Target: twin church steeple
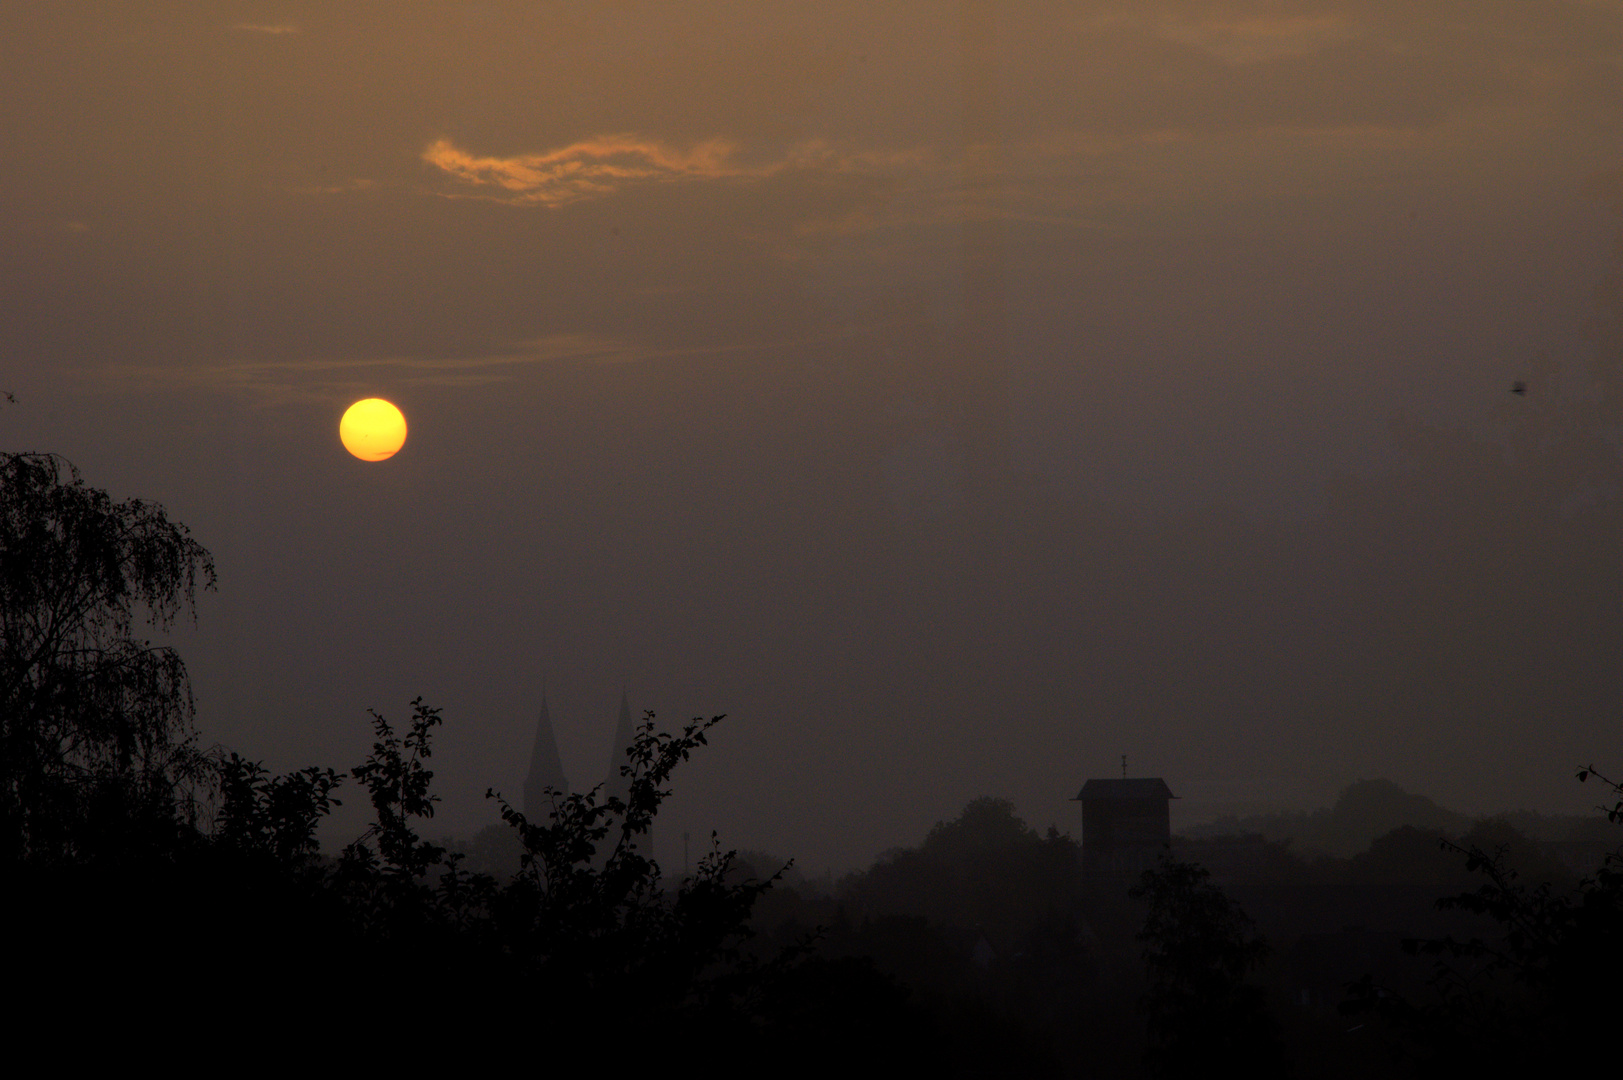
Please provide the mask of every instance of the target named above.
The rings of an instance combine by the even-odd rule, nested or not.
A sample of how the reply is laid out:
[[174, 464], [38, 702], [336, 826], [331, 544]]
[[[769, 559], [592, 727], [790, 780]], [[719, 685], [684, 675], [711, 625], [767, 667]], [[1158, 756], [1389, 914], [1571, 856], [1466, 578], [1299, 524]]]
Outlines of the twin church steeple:
[[551, 804], [546, 792], [549, 787], [560, 794], [568, 794], [568, 782], [563, 770], [551, 719], [545, 686], [531, 757], [530, 770], [524, 784], [523, 812], [528, 819], [537, 820], [546, 816]]
[[[530, 761], [529, 773], [524, 784], [523, 812], [527, 818], [538, 820], [550, 813], [551, 805], [546, 791], [549, 787], [561, 794], [568, 794], [568, 783], [563, 769], [551, 718], [545, 687]], [[626, 798], [630, 787], [629, 777], [621, 776], [621, 766], [629, 763], [627, 752], [636, 737], [627, 696], [623, 693], [602, 796]]]

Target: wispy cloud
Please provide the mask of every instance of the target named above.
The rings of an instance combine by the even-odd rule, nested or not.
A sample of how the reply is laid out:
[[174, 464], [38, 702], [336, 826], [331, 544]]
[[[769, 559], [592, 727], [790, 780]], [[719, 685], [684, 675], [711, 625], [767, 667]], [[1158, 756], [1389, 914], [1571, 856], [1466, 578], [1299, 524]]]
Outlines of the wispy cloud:
[[685, 151], [630, 135], [604, 135], [551, 150], [508, 157], [477, 156], [442, 138], [426, 147], [422, 159], [443, 172], [481, 191], [481, 196], [513, 203], [558, 206], [611, 193], [627, 185], [760, 174], [758, 169], [743, 168], [734, 161], [736, 145], [720, 138], [701, 142]]
[[278, 36], [285, 35], [293, 35], [301, 32], [300, 28], [293, 24], [264, 24], [238, 23], [233, 25], [231, 29], [238, 31]]
[[81, 235], [90, 233], [93, 229], [89, 222], [79, 219], [36, 219], [13, 222], [0, 223], [0, 229], [32, 234], [62, 235], [60, 234]]
[[684, 149], [631, 134], [601, 135], [554, 149], [505, 157], [475, 155], [443, 137], [425, 148], [421, 159], [463, 185], [462, 190], [446, 193], [454, 197], [482, 198], [519, 205], [556, 207], [608, 195], [631, 186], [682, 181], [734, 179], [761, 180], [797, 170], [831, 173], [881, 173], [920, 164], [920, 151], [841, 151], [820, 140], [805, 141], [772, 158], [751, 162], [741, 161], [738, 144], [723, 138], [708, 139]]
[[527, 369], [566, 364], [597, 366], [642, 363], [737, 354], [763, 354], [860, 338], [894, 325], [913, 324], [922, 320], [904, 319], [844, 327], [814, 334], [695, 345], [654, 345], [589, 333], [558, 333], [513, 343], [510, 347], [475, 355], [433, 357], [419, 356], [335, 357], [186, 364], [106, 364], [79, 368], [76, 373], [88, 387], [115, 394], [169, 393], [179, 391], [245, 394], [256, 406], [330, 400], [336, 395], [370, 390], [378, 385], [468, 387], [522, 380]]
[[1138, 3], [1112, 8], [1078, 21], [1087, 30], [1133, 29], [1197, 49], [1231, 64], [1243, 64], [1314, 53], [1326, 47], [1361, 36], [1366, 32], [1346, 15], [1329, 10], [1289, 12], [1244, 3], [1209, 6], [1192, 11], [1156, 10]]
[[377, 186], [375, 181], [365, 178], [354, 178], [342, 182], [329, 184], [316, 184], [293, 186], [286, 188], [290, 193], [304, 195], [321, 195], [342, 194], [369, 190]]
[[1361, 31], [1345, 18], [1333, 14], [1191, 19], [1169, 14], [1156, 18], [1156, 30], [1162, 37], [1206, 51], [1228, 62], [1239, 64], [1310, 54], [1326, 47], [1360, 36]]
[[330, 357], [274, 360], [250, 360], [182, 365], [111, 364], [82, 369], [81, 375], [98, 388], [115, 393], [147, 392], [185, 389], [242, 392], [268, 404], [291, 401], [326, 400], [333, 392], [375, 386], [380, 378], [403, 385], [476, 385], [511, 380], [528, 366], [573, 362], [620, 363], [649, 358], [654, 354], [620, 340], [588, 334], [562, 333], [515, 343], [511, 348], [480, 355], [437, 357], [409, 356], [361, 357]]

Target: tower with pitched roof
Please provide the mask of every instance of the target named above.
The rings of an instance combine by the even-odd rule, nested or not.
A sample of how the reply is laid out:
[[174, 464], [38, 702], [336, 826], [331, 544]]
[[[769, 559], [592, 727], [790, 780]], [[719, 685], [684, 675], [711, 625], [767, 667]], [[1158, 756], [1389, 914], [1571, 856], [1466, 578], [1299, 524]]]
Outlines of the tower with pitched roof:
[[1082, 803], [1082, 861], [1084, 873], [1091, 879], [1135, 880], [1144, 870], [1152, 869], [1171, 844], [1169, 801], [1175, 797], [1162, 778], [1124, 778], [1118, 779], [1088, 779], [1074, 800]]

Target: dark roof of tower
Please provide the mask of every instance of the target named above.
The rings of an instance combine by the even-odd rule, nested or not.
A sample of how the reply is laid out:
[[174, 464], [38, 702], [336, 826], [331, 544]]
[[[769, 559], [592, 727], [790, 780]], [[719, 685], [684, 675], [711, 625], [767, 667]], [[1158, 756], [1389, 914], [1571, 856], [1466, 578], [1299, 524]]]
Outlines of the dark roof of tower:
[[1088, 779], [1079, 793], [1072, 801], [1113, 800], [1138, 800], [1158, 798], [1170, 799], [1176, 798], [1162, 778], [1134, 778], [1130, 779]]

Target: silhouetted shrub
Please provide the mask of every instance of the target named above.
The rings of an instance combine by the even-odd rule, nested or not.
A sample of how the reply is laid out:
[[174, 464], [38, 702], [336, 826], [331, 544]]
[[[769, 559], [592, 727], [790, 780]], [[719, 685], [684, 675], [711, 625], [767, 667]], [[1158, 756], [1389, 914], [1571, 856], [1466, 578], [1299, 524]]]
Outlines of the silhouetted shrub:
[[1146, 1062], [1157, 1075], [1177, 1076], [1215, 1069], [1252, 1076], [1280, 1074], [1282, 1058], [1274, 1024], [1265, 1007], [1261, 990], [1246, 980], [1268, 955], [1268, 948], [1245, 913], [1208, 879], [1208, 871], [1194, 864], [1164, 859], [1158, 868], [1146, 872], [1130, 894], [1148, 905], [1140, 938], [1150, 986], [1143, 1003], [1148, 1020]]

